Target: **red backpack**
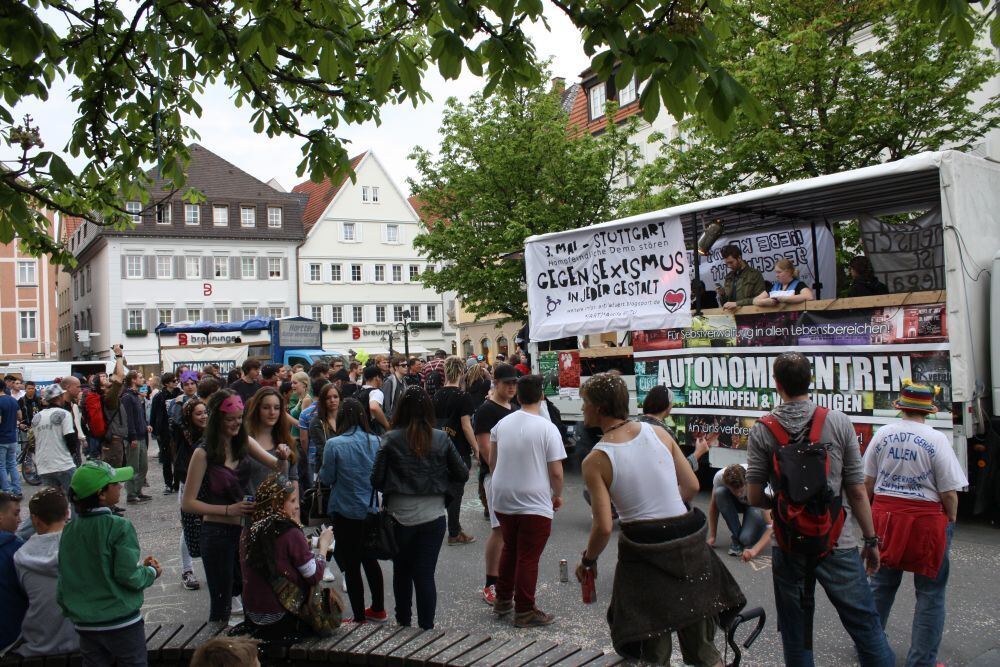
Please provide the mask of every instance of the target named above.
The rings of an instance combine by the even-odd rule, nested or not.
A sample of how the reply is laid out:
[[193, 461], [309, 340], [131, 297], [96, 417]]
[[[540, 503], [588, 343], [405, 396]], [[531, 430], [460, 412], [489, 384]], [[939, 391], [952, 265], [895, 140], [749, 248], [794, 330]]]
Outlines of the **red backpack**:
[[834, 493], [828, 484], [829, 468], [828, 444], [820, 443], [821, 432], [828, 413], [827, 408], [817, 407], [805, 429], [792, 438], [773, 415], [766, 415], [759, 420], [772, 432], [777, 444], [772, 463], [778, 482], [774, 504], [774, 533], [780, 548], [786, 552], [819, 559], [830, 553], [840, 536], [846, 516], [840, 495]]

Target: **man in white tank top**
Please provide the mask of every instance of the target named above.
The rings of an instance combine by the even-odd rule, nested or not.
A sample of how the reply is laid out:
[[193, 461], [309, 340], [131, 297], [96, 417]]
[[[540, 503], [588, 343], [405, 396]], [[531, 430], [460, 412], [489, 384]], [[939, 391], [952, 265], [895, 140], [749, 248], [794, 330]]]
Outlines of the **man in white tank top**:
[[606, 374], [596, 374], [582, 388], [584, 425], [602, 429], [603, 437], [583, 462], [583, 476], [592, 499], [592, 525], [589, 539], [576, 572], [581, 582], [587, 569], [597, 576], [597, 559], [610, 540], [613, 525], [611, 503], [617, 507], [621, 520], [618, 553], [620, 563], [627, 559], [629, 567], [616, 568], [608, 619], [615, 651], [627, 658], [660, 664], [670, 664], [672, 632], [676, 630], [685, 664], [714, 667], [723, 663], [714, 643], [716, 617], [723, 612], [740, 608], [746, 601], [734, 580], [706, 542], [707, 522], [704, 513], [686, 506], [699, 490], [698, 480], [680, 448], [663, 428], [629, 420], [629, 395], [623, 379]]

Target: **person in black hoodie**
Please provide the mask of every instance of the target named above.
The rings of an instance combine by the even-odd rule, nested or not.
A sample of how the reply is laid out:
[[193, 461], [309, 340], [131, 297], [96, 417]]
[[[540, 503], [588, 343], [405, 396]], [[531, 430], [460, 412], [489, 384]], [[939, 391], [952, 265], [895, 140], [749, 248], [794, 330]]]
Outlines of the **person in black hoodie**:
[[167, 407], [168, 401], [175, 399], [181, 392], [176, 375], [167, 371], [161, 377], [162, 389], [152, 399], [150, 411], [150, 425], [153, 434], [157, 440], [159, 451], [159, 458], [162, 468], [165, 486], [164, 495], [176, 493], [179, 487], [180, 481], [173, 474], [175, 448], [171, 436], [170, 422]]
[[847, 297], [855, 297], [881, 295], [890, 293], [887, 287], [875, 277], [874, 270], [870, 261], [866, 256], [856, 256], [849, 262], [848, 269], [852, 281], [847, 293]]

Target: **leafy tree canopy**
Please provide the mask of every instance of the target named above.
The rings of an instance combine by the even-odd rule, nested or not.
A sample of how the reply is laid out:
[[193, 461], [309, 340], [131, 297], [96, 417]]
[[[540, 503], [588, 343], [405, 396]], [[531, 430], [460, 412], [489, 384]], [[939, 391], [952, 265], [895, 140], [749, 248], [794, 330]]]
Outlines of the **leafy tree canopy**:
[[504, 257], [522, 251], [527, 236], [576, 228], [614, 218], [623, 202], [633, 195], [632, 182], [636, 174], [639, 150], [627, 141], [635, 130], [636, 120], [621, 126], [610, 123], [608, 129], [596, 138], [585, 132], [574, 136], [561, 105], [559, 93], [536, 86], [501, 93], [488, 98], [476, 94], [466, 105], [449, 99], [441, 132], [442, 138], [437, 159], [420, 147], [413, 152], [421, 178], [410, 186], [421, 200], [427, 229], [413, 243], [433, 262], [440, 262], [444, 268], [422, 275], [423, 283], [440, 291], [456, 291], [466, 310], [478, 316], [501, 313], [506, 319], [525, 320], [527, 316], [523, 261]]
[[[0, 163], [0, 243], [19, 236], [31, 252], [52, 254], [57, 261], [71, 261], [70, 256], [45, 235], [38, 206], [121, 227], [129, 225], [123, 202], [136, 199], [150, 206], [144, 167], [154, 164], [177, 191], [185, 186], [186, 145], [195, 136], [183, 121], [185, 114], [202, 115], [197, 98], [207, 84], [222, 83], [232, 92], [235, 104], [251, 108], [253, 129], [260, 134], [301, 137], [304, 157], [297, 171], [316, 179], [349, 171], [349, 157], [337, 132], [341, 124], [378, 120], [381, 104], [426, 100], [422, 80], [432, 65], [447, 79], [457, 78], [464, 68], [486, 78], [485, 92], [531, 85], [539, 80], [539, 66], [523, 30], [525, 22], [543, 21], [543, 0], [232, 0], [0, 0], [0, 132], [11, 148]], [[562, 12], [581, 30], [585, 49], [600, 76], [607, 79], [616, 63], [647, 85], [643, 101], [654, 114], [661, 101], [675, 114], [700, 113], [712, 127], [724, 128], [746, 91], [716, 63], [717, 36], [726, 34], [726, 0], [550, 0], [553, 11]], [[65, 151], [83, 166], [73, 170], [45, 141], [45, 129], [14, 117], [13, 107], [27, 99], [45, 100], [60, 79], [70, 80], [76, 112]], [[186, 191], [188, 200], [197, 201], [200, 194]]]

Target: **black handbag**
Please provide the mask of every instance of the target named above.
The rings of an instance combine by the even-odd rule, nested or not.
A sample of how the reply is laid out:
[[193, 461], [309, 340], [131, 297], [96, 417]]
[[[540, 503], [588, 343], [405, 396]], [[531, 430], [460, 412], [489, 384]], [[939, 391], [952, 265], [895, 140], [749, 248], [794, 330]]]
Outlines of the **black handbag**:
[[382, 560], [390, 560], [398, 554], [398, 547], [396, 539], [395, 530], [397, 523], [394, 517], [383, 508], [379, 508], [376, 499], [376, 493], [373, 488], [369, 505], [377, 509], [376, 513], [369, 513], [365, 519], [363, 548], [364, 556], [371, 559]]
[[[198, 558], [201, 556], [200, 547], [200, 537], [203, 520], [202, 515], [188, 513], [183, 511], [180, 512], [181, 516], [182, 532], [191, 558]], [[207, 493], [208, 485], [208, 473], [206, 469], [198, 495], [195, 497], [199, 500], [204, 502]]]

